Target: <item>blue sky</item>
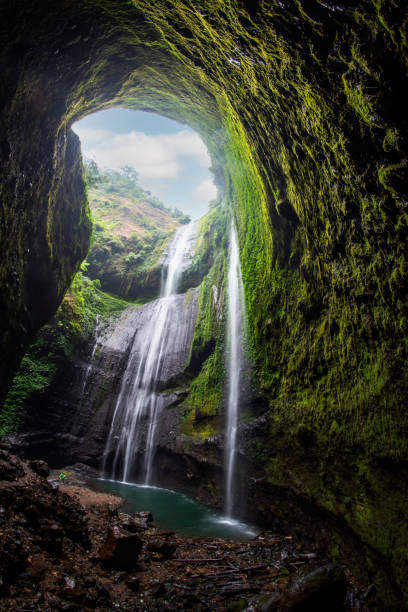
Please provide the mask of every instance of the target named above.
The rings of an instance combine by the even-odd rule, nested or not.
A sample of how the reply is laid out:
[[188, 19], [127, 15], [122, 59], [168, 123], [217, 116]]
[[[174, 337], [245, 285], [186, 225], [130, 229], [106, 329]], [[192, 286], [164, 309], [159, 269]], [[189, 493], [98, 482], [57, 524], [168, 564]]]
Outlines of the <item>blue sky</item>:
[[209, 168], [211, 162], [206, 148], [200, 137], [190, 128], [177, 122], [152, 113], [116, 108], [89, 115], [75, 124], [72, 129], [80, 136], [83, 155], [94, 160], [102, 168], [109, 168], [117, 170], [126, 165], [134, 167], [138, 173], [140, 184], [159, 198], [168, 206], [177, 207], [195, 218], [202, 216], [208, 209], [208, 203], [216, 197], [216, 189]]

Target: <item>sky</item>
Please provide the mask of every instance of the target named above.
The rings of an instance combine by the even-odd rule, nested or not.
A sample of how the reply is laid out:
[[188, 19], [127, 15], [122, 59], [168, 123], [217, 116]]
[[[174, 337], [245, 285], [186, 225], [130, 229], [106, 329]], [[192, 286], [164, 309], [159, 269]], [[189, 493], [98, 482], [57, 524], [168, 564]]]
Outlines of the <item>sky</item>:
[[159, 198], [167, 206], [176, 207], [188, 214], [195, 220], [207, 212], [209, 202], [216, 197], [216, 189], [209, 169], [211, 162], [207, 149], [199, 135], [190, 128], [177, 122], [155, 114], [118, 108], [114, 108], [89, 115], [75, 124], [73, 128], [80, 138], [83, 156], [94, 160], [101, 169], [106, 168], [119, 170], [124, 166], [132, 166], [138, 173], [141, 186]]

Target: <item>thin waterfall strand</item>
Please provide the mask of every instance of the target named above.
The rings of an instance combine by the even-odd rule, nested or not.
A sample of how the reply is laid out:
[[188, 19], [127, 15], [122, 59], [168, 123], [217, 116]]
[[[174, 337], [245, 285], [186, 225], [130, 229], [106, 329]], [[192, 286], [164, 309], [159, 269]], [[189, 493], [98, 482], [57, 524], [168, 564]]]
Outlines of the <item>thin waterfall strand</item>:
[[232, 517], [234, 497], [234, 482], [236, 462], [236, 443], [240, 398], [240, 383], [244, 364], [243, 343], [245, 332], [245, 320], [246, 322], [244, 295], [237, 239], [235, 228], [232, 221], [230, 233], [230, 246], [228, 276], [228, 310], [227, 333], [227, 376], [228, 392], [227, 405], [225, 459], [225, 512], [228, 517]]
[[87, 385], [89, 377], [93, 367], [93, 362], [99, 342], [99, 339], [101, 331], [100, 315], [96, 315], [95, 327], [94, 332], [94, 340], [92, 349], [85, 375], [80, 395], [82, 402]]

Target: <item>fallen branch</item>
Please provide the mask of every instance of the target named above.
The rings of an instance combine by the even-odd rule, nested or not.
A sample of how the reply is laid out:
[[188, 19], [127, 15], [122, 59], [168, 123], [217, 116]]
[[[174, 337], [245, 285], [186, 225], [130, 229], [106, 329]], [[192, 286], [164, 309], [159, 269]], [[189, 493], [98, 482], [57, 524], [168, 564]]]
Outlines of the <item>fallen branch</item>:
[[209, 563], [214, 562], [216, 563], [221, 562], [226, 563], [226, 560], [222, 558], [210, 558], [204, 559], [196, 558], [190, 559], [192, 558], [187, 558], [185, 559], [171, 559], [172, 562], [191, 563], [199, 563], [197, 564], [204, 563]]
[[[253, 542], [253, 547], [259, 548], [260, 547], [269, 547], [274, 545], [283, 543], [284, 540], [280, 539], [276, 539], [278, 540], [263, 541], [259, 541]], [[285, 540], [287, 539], [289, 538], [285, 538]]]
[[250, 592], [256, 592], [260, 590], [257, 586], [253, 585], [237, 584], [233, 584], [225, 587], [220, 590], [220, 595], [223, 596], [233, 595], [241, 593]]
[[242, 568], [238, 568], [205, 574], [199, 574], [193, 575], [188, 578], [192, 579], [199, 579], [197, 578], [206, 579], [211, 579], [236, 573], [247, 573], [261, 571], [270, 567], [266, 564], [261, 565], [251, 566]]
[[173, 586], [180, 589], [192, 592], [193, 591], [195, 591], [195, 589], [194, 587], [190, 587], [182, 585], [176, 583], [175, 582]]

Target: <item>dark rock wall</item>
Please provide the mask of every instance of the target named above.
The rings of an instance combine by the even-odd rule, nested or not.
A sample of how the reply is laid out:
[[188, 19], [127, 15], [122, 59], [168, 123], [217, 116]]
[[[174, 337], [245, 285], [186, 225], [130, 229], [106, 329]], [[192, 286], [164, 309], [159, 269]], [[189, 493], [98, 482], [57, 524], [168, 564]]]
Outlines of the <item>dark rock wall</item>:
[[[23, 354], [34, 334], [54, 313], [64, 295], [73, 275], [87, 251], [91, 227], [82, 175], [79, 140], [73, 132], [68, 132], [60, 143], [58, 152], [50, 150], [30, 152], [28, 159], [19, 166], [10, 149], [9, 159], [2, 163], [1, 172], [7, 176], [7, 183], [2, 185], [3, 199], [1, 222], [2, 261], [0, 268], [2, 287], [0, 298], [1, 319], [2, 373], [0, 385], [2, 398], [7, 389]], [[27, 139], [26, 146], [38, 144], [35, 137], [28, 133], [20, 138]], [[8, 136], [15, 139], [14, 148], [18, 150], [18, 137]], [[46, 142], [41, 144], [46, 150]]]
[[30, 399], [17, 435], [11, 439], [20, 455], [28, 459], [35, 459], [46, 457], [52, 467], [58, 468], [80, 462], [100, 469], [104, 445], [109, 431], [110, 420], [120, 388], [121, 376], [126, 366], [127, 352], [113, 349], [101, 350], [99, 337], [98, 342], [97, 353], [90, 363], [91, 346], [82, 346], [69, 358], [59, 363], [58, 375], [52, 382], [46, 393]]
[[[407, 3], [370, 0], [348, 2], [289, 0], [264, 3], [157, 0], [125, 3], [121, 0], [41, 1], [3, 0], [0, 11], [2, 79], [0, 93], [1, 308], [2, 367], [4, 391], [31, 335], [56, 307], [86, 247], [88, 229], [83, 185], [68, 129], [72, 121], [92, 111], [115, 104], [155, 111], [188, 123], [202, 134], [210, 149], [218, 182], [233, 203], [239, 231], [255, 376], [270, 406], [264, 434], [253, 454], [266, 479], [276, 487], [286, 487], [342, 520], [394, 569], [398, 583], [406, 590], [407, 554], [407, 494], [404, 488], [408, 451], [408, 428], [405, 408], [407, 393], [407, 120], [405, 98], [407, 83]], [[69, 173], [71, 190], [60, 191]], [[65, 228], [70, 215], [77, 231]], [[375, 578], [375, 562], [369, 570]]]
[[[58, 374], [45, 393], [32, 397], [30, 403], [26, 408], [24, 419], [14, 440], [15, 447], [22, 456], [32, 459], [46, 457], [54, 468], [78, 462], [90, 465], [99, 470], [103, 468], [105, 447], [119, 394], [125, 397], [138, 367], [139, 354], [134, 348], [135, 339], [149, 320], [156, 305], [154, 301], [139, 307], [128, 307], [105, 328], [101, 327], [94, 339], [94, 346], [87, 344], [81, 346], [63, 363], [58, 363]], [[159, 422], [155, 437], [158, 445], [162, 445], [172, 431], [179, 433], [178, 414], [172, 407], [176, 407], [187, 393], [181, 388], [178, 379], [186, 367], [197, 314], [198, 289], [194, 289], [188, 295], [182, 294], [177, 296], [175, 306], [177, 317], [169, 331], [178, 341], [171, 343], [172, 352], [167, 355], [159, 383], [160, 409], [164, 416]], [[140, 454], [144, 451], [148, 422], [143, 418], [138, 431], [140, 438], [134, 442], [140, 445]], [[106, 472], [110, 471], [110, 453], [115, 451], [115, 447], [107, 449]], [[132, 366], [127, 370], [128, 362]]]

